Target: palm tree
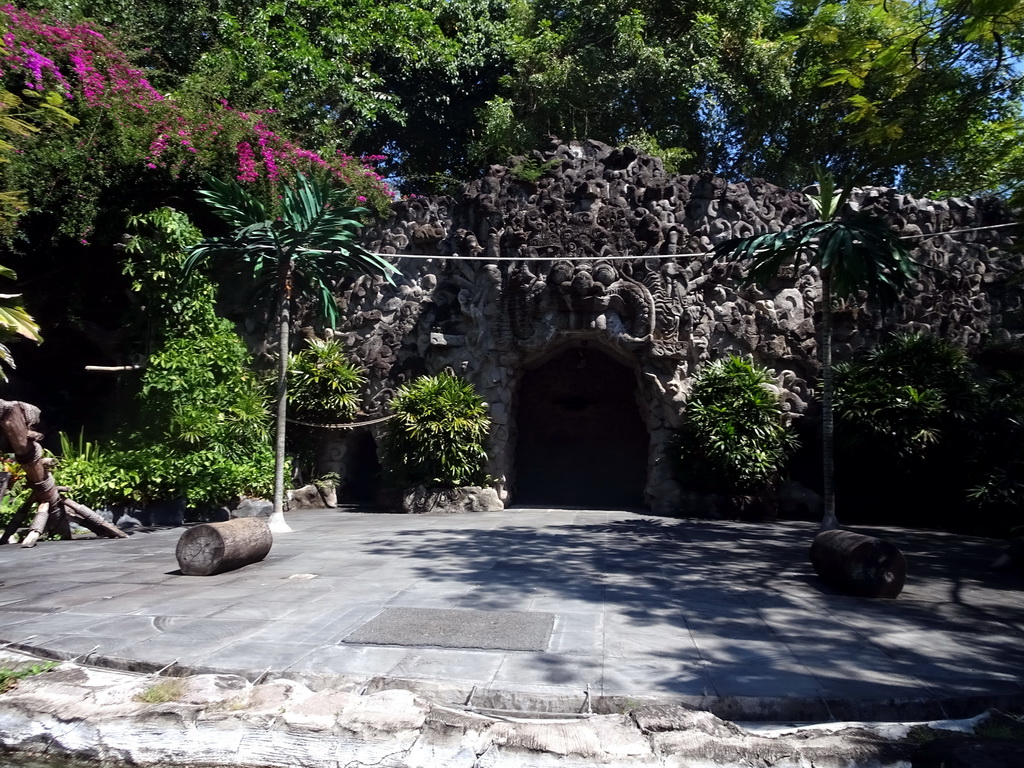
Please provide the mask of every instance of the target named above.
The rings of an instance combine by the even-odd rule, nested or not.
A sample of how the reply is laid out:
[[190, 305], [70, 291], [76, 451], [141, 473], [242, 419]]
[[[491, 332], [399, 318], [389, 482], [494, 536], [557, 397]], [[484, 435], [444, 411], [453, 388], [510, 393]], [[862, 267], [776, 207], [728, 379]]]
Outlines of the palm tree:
[[885, 307], [896, 302], [915, 274], [915, 268], [908, 247], [899, 240], [886, 221], [862, 210], [849, 217], [839, 218], [847, 192], [837, 192], [834, 178], [816, 165], [815, 174], [820, 179], [818, 195], [807, 195], [819, 218], [785, 231], [726, 241], [716, 246], [715, 256], [737, 261], [748, 261], [750, 265], [745, 278], [745, 284], [763, 284], [778, 274], [782, 267], [803, 257], [805, 266], [818, 268], [822, 285], [821, 307], [822, 311], [820, 357], [822, 372], [822, 414], [824, 514], [821, 529], [827, 530], [839, 527], [835, 512], [832, 347], [832, 298], [852, 298], [862, 291]]
[[269, 526], [276, 532], [290, 531], [283, 514], [286, 416], [287, 410], [287, 377], [292, 300], [298, 295], [313, 299], [329, 327], [337, 325], [338, 312], [331, 288], [342, 275], [354, 273], [381, 274], [392, 283], [391, 275], [397, 271], [387, 260], [364, 249], [355, 238], [362, 225], [358, 219], [367, 209], [349, 206], [349, 191], [333, 188], [299, 173], [293, 186], [286, 188], [278, 211], [272, 212], [235, 182], [210, 178], [206, 189], [200, 190], [199, 195], [232, 229], [227, 236], [206, 239], [194, 247], [184, 265], [186, 275], [207, 258], [218, 257], [251, 274], [260, 295], [271, 297], [277, 310], [279, 345], [276, 394], [274, 509]]

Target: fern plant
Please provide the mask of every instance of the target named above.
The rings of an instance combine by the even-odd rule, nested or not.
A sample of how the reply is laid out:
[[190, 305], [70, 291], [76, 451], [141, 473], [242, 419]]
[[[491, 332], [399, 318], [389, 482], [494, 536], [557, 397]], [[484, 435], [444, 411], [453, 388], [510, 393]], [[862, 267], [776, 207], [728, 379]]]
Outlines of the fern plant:
[[485, 467], [487, 456], [484, 445], [490, 426], [486, 405], [471, 384], [446, 371], [437, 375], [420, 377], [398, 391], [390, 406], [394, 415], [385, 442], [385, 454], [392, 478], [402, 484], [454, 487], [486, 483]]

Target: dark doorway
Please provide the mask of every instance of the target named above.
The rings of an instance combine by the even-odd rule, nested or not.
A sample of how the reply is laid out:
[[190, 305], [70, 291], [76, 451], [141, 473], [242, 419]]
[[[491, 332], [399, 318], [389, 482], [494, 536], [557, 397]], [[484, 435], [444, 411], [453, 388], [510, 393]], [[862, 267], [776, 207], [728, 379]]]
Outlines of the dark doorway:
[[353, 443], [346, 458], [347, 480], [342, 500], [350, 503], [369, 504], [374, 502], [377, 495], [381, 470], [381, 466], [377, 457], [376, 442], [372, 434], [367, 429], [353, 436]]
[[643, 505], [649, 437], [637, 405], [635, 373], [592, 347], [571, 347], [558, 356], [525, 373], [518, 394], [515, 503], [519, 504], [607, 508]]

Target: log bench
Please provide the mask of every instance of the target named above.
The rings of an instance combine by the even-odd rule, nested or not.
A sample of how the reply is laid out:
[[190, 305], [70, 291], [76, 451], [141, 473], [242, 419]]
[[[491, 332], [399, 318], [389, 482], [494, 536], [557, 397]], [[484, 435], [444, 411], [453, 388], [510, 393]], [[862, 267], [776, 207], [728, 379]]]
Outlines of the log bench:
[[176, 558], [183, 574], [205, 576], [221, 573], [263, 560], [271, 549], [273, 538], [266, 520], [262, 518], [238, 518], [224, 522], [200, 524], [185, 531], [179, 539], [176, 549]]
[[896, 598], [902, 591], [906, 577], [906, 561], [901, 551], [892, 543], [881, 539], [843, 530], [829, 530], [818, 534], [812, 544], [810, 556], [815, 571], [827, 584], [846, 594], [864, 597]]

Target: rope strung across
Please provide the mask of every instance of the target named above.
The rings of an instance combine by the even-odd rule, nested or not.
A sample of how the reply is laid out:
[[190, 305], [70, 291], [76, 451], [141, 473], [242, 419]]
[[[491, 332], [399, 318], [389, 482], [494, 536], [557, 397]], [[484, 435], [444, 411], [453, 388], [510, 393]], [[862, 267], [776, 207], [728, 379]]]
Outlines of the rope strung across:
[[286, 419], [289, 423], [293, 423], [315, 428], [330, 429], [350, 429], [380, 423], [388, 420], [394, 418], [394, 414], [361, 422], [337, 423], [314, 423], [290, 418]]

